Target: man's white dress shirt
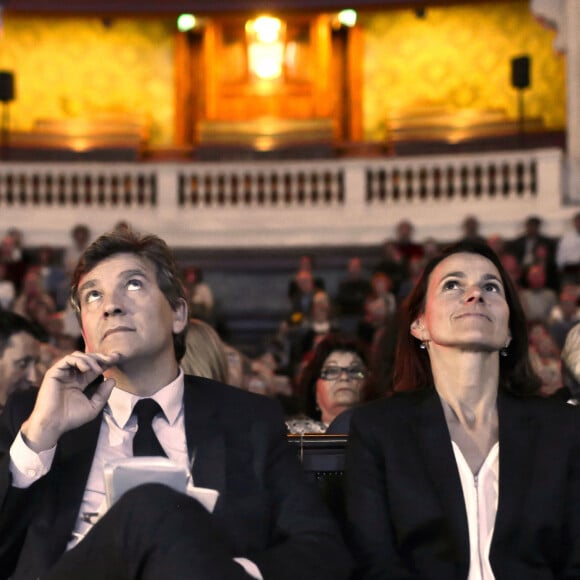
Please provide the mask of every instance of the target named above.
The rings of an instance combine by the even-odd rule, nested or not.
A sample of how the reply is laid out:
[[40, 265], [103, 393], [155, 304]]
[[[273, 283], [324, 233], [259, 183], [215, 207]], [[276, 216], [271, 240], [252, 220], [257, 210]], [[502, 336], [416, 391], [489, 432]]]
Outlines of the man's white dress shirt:
[[[135, 405], [142, 397], [114, 388], [105, 407], [94, 458], [72, 536], [66, 549], [70, 549], [81, 541], [107, 509], [105, 497], [104, 476], [104, 466], [114, 460], [133, 456], [132, 446], [133, 438], [137, 430], [137, 418], [131, 414]], [[184, 381], [183, 371], [180, 370], [178, 377], [173, 381], [155, 393], [152, 397], [160, 406], [163, 411], [154, 418], [152, 424], [153, 429], [168, 457], [180, 467], [185, 468], [190, 475], [190, 485], [194, 485], [191, 473], [193, 459], [189, 460], [185, 430], [183, 401]], [[50, 470], [57, 447], [37, 454], [28, 447], [19, 431], [10, 451], [10, 466], [14, 487], [27, 488], [43, 476]], [[235, 558], [251, 576], [258, 579], [262, 578], [256, 564], [244, 558]]]

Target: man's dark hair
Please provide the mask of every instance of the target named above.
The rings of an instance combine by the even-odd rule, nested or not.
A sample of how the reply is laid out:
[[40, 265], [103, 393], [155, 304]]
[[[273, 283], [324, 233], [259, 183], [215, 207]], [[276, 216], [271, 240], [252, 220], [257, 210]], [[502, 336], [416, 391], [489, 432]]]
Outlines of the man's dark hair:
[[[181, 305], [181, 298], [187, 303], [186, 295], [176, 262], [172, 252], [164, 240], [154, 235], [141, 235], [129, 229], [125, 230], [118, 229], [99, 237], [86, 249], [79, 260], [72, 277], [70, 297], [71, 302], [80, 321], [80, 304], [78, 292], [80, 279], [104, 260], [114, 255], [124, 253], [133, 254], [143, 259], [149, 260], [156, 268], [156, 276], [157, 284], [174, 311]], [[173, 335], [174, 349], [177, 361], [181, 360], [185, 352], [185, 339], [187, 331], [187, 325], [182, 332]]]
[[400, 325], [394, 374], [394, 391], [410, 391], [434, 387], [429, 357], [426, 350], [420, 348], [420, 341], [410, 333], [411, 324], [424, 312], [426, 298], [430, 276], [438, 264], [447, 257], [459, 253], [468, 253], [480, 255], [492, 262], [499, 272], [505, 292], [509, 313], [509, 326], [511, 341], [507, 350], [507, 356], [500, 356], [500, 387], [519, 395], [532, 395], [537, 393], [541, 385], [541, 381], [533, 370], [528, 353], [528, 334], [526, 318], [516, 289], [495, 252], [485, 243], [469, 241], [464, 241], [449, 246], [427, 263], [420, 278], [411, 293], [402, 305], [400, 312]]
[[0, 309], [0, 357], [2, 357], [12, 336], [22, 332], [28, 334], [40, 342], [46, 342], [48, 338], [46, 333], [42, 327], [30, 320], [20, 315], [10, 311], [4, 311]]

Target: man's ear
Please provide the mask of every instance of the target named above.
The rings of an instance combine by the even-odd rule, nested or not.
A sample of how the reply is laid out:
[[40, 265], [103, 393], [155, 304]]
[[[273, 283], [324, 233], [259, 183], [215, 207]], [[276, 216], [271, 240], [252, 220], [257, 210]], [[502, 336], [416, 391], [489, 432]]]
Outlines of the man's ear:
[[181, 297], [177, 306], [173, 311], [174, 315], [173, 330], [173, 334], [179, 334], [184, 330], [188, 323], [188, 310], [186, 301]]

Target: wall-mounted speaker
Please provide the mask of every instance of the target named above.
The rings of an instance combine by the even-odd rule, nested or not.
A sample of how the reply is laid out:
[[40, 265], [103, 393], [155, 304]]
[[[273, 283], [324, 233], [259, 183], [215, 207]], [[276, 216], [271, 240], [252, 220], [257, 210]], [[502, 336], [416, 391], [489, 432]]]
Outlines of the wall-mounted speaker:
[[527, 55], [516, 57], [511, 60], [511, 83], [514, 88], [520, 89], [524, 89], [529, 87], [531, 83], [530, 69], [531, 57]]
[[14, 74], [9, 71], [0, 71], [0, 102], [8, 102], [14, 100], [15, 96], [15, 91]]

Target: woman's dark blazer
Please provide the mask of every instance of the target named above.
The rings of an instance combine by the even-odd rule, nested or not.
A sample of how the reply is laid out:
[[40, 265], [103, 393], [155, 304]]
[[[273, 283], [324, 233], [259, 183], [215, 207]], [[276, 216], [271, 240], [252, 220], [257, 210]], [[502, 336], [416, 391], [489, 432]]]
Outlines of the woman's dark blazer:
[[[352, 417], [346, 469], [347, 525], [350, 542], [358, 563], [356, 578], [395, 580], [409, 579], [456, 580], [468, 578], [469, 548], [468, 525], [460, 480], [440, 399], [433, 389], [398, 395], [357, 408]], [[536, 580], [553, 578], [580, 579], [580, 410], [555, 400], [520, 398], [502, 391], [498, 398], [499, 428], [499, 501], [490, 553], [491, 567], [497, 580]]]

